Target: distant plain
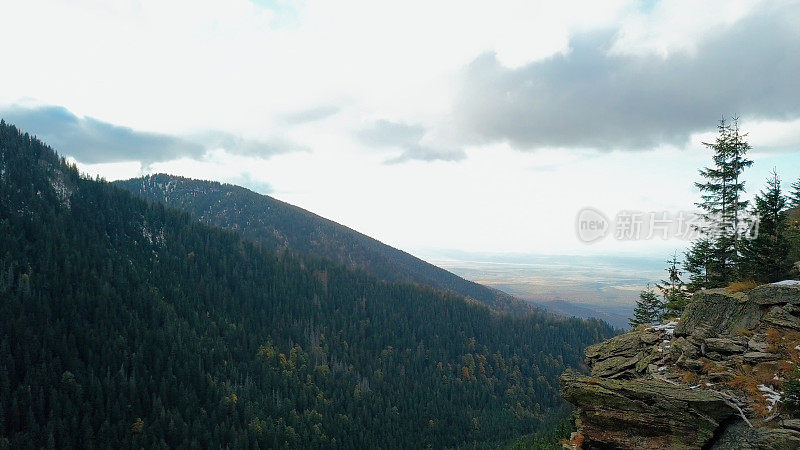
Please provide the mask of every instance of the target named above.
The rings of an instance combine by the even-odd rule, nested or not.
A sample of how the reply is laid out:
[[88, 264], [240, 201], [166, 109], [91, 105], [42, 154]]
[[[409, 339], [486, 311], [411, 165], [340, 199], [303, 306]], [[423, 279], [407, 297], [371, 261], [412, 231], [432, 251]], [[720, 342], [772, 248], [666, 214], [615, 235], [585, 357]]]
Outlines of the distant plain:
[[531, 301], [553, 312], [569, 316], [598, 318], [624, 329], [640, 292], [648, 283], [655, 284], [665, 276], [663, 258], [639, 256], [590, 256], [514, 255], [482, 254], [455, 252], [437, 252], [422, 256], [428, 261], [467, 279], [496, 288], [523, 299]]

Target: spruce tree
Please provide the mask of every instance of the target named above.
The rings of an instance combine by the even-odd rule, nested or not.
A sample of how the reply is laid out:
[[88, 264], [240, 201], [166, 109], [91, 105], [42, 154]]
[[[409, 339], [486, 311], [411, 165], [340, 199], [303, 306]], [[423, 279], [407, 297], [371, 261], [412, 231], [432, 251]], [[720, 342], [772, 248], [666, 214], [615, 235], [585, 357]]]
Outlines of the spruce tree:
[[701, 289], [713, 286], [711, 274], [715, 273], [714, 243], [709, 239], [705, 238], [701, 238], [693, 244], [690, 250], [686, 252], [683, 266], [689, 277], [689, 283], [687, 286], [688, 292], [694, 292]]
[[637, 300], [636, 307], [634, 311], [634, 316], [628, 321], [633, 328], [643, 324], [652, 324], [657, 321], [660, 317], [663, 307], [655, 292], [652, 287], [648, 284], [645, 290], [641, 291], [639, 300]]
[[672, 258], [666, 261], [668, 265], [665, 270], [668, 274], [667, 279], [661, 281], [657, 286], [662, 295], [664, 300], [663, 304], [665, 311], [665, 315], [676, 317], [681, 315], [685, 307], [688, 297], [681, 276], [684, 272], [679, 269], [679, 264], [677, 252], [673, 254]]
[[800, 278], [800, 265], [796, 265], [800, 258], [800, 178], [791, 185], [791, 191], [788, 196], [787, 227], [786, 235], [790, 245], [790, 253], [789, 257], [790, 261], [795, 262], [794, 275], [796, 278]]
[[[687, 259], [704, 262], [702, 277], [705, 285], [696, 287], [705, 287], [726, 285], [735, 278], [740, 249], [742, 213], [749, 203], [741, 198], [745, 190], [745, 184], [741, 177], [742, 171], [753, 163], [745, 157], [751, 147], [745, 140], [747, 134], [740, 133], [737, 119], [731, 125], [722, 119], [718, 126], [718, 135], [714, 143], [702, 143], [708, 148], [714, 151], [713, 166], [704, 168], [699, 171], [705, 181], [694, 183], [701, 193], [701, 202], [695, 203], [701, 210], [705, 225], [700, 229], [702, 236], [689, 252]], [[699, 274], [689, 270], [694, 277], [700, 279]], [[705, 264], [705, 258], [710, 256], [709, 264]], [[699, 251], [703, 254], [693, 254]]]
[[791, 191], [788, 195], [788, 208], [796, 208], [800, 207], [800, 179], [791, 184]]
[[740, 213], [745, 211], [748, 205], [748, 201], [740, 198], [745, 191], [745, 184], [741, 177], [744, 169], [752, 165], [753, 161], [746, 158], [747, 152], [753, 148], [749, 144], [745, 139], [748, 135], [740, 133], [738, 119], [734, 118], [729, 137], [730, 141], [730, 150], [729, 159], [726, 168], [731, 178], [732, 182], [730, 185], [730, 201], [731, 207], [730, 214], [733, 218], [734, 246], [738, 246], [741, 241], [740, 231], [742, 218]]
[[758, 235], [753, 239], [744, 241], [742, 268], [744, 278], [750, 278], [759, 282], [771, 282], [778, 281], [787, 275], [790, 269], [789, 252], [790, 246], [786, 234], [787, 223], [786, 200], [781, 190], [781, 180], [773, 168], [772, 176], [767, 180], [767, 186], [755, 199], [755, 212], [759, 219]]

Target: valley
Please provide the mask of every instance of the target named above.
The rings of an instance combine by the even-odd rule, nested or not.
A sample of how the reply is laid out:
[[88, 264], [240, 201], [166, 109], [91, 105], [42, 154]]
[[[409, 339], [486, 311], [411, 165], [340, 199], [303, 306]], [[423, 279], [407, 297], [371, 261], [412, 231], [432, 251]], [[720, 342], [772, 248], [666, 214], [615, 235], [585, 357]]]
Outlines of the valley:
[[192, 449], [515, 450], [796, 450], [800, 446], [800, 0], [687, 2], [673, 1], [500, 0], [495, 2], [244, 0], [34, 0], [2, 3], [0, 91], [0, 450]]
[[[494, 446], [525, 436], [551, 435], [554, 429], [566, 430], [570, 410], [559, 396], [558, 375], [567, 368], [583, 368], [582, 348], [615, 334], [605, 322], [560, 318], [536, 309], [495, 309], [475, 298], [407, 280], [389, 281], [365, 270], [296, 247], [279, 251], [245, 238], [247, 232], [222, 229], [201, 222], [187, 212], [138, 197], [112, 183], [86, 177], [41, 141], [0, 121], [0, 294], [0, 445], [5, 447], [104, 448], [119, 446], [156, 448], [233, 446], [237, 448], [376, 447], [391, 442], [400, 447]], [[408, 256], [409, 260], [458, 286], [491, 294], [487, 300], [517, 301]]]
[[502, 290], [514, 296], [529, 301], [560, 315], [602, 319], [618, 328], [626, 329], [640, 291], [648, 284], [659, 282], [665, 276], [663, 260], [655, 257], [521, 255], [471, 254], [460, 252], [430, 252], [424, 256], [430, 261], [467, 279]]

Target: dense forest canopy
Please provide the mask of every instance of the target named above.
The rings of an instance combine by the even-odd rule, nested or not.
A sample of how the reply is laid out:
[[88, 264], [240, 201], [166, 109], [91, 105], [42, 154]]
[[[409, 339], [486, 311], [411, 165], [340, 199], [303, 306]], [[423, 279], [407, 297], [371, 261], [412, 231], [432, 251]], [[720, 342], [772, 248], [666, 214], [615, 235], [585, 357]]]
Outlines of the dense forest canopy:
[[208, 224], [240, 232], [243, 236], [267, 249], [299, 255], [311, 255], [336, 261], [347, 266], [361, 268], [384, 280], [411, 282], [446, 290], [478, 300], [497, 309], [521, 312], [532, 308], [525, 302], [514, 299], [500, 291], [470, 281], [344, 226], [297, 207], [239, 186], [164, 174], [158, 174], [114, 183], [152, 201], [159, 201], [186, 211]]
[[568, 367], [581, 367], [584, 346], [611, 336], [612, 328], [598, 321], [564, 320], [536, 312], [523, 315], [497, 314], [482, 304], [454, 294], [413, 284], [383, 281], [366, 272], [321, 259], [277, 254], [252, 244], [235, 232], [212, 228], [175, 209], [141, 199], [105, 181], [83, 177], [46, 145], [8, 124], [0, 123], [0, 394], [0, 448], [137, 448], [392, 447], [401, 448], [470, 446], [495, 443], [550, 427], [569, 413], [558, 393], [557, 377]]

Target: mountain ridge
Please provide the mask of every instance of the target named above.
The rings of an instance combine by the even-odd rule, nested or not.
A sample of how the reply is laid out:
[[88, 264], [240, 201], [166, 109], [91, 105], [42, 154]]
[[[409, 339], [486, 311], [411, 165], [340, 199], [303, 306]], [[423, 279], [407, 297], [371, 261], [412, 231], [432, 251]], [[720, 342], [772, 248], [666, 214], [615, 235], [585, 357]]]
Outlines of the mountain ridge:
[[336, 222], [267, 195], [260, 194], [241, 186], [213, 181], [193, 179], [169, 174], [156, 174], [143, 177], [116, 181], [113, 183], [151, 201], [158, 201], [186, 211], [206, 223], [240, 232], [247, 238], [272, 251], [316, 256], [330, 259], [351, 267], [359, 267], [385, 280], [410, 282], [450, 291], [475, 299], [496, 309], [520, 312], [531, 310], [534, 306], [499, 290], [470, 281], [410, 254]]
[[295, 448], [299, 446], [325, 448], [486, 446], [549, 428], [567, 417], [569, 409], [557, 395], [557, 376], [567, 367], [581, 367], [580, 349], [614, 333], [602, 322], [557, 318], [537, 311], [518, 316], [493, 312], [489, 307], [451, 293], [408, 283], [382, 281], [370, 274], [321, 259], [277, 255], [255, 245], [236, 232], [204, 225], [185, 212], [140, 198], [107, 182], [86, 177], [43, 143], [0, 120], [0, 392], [0, 448], [182, 447]]

